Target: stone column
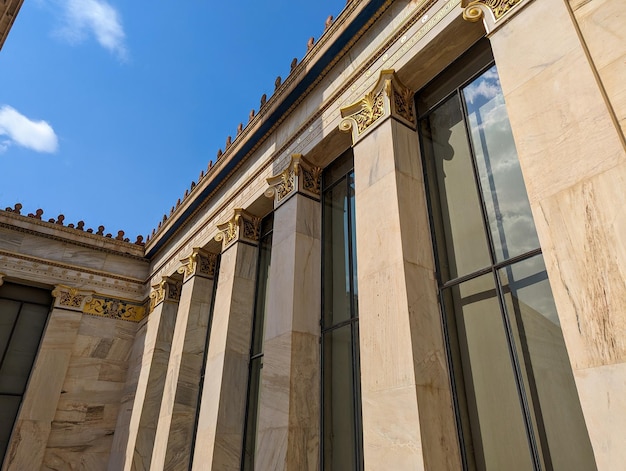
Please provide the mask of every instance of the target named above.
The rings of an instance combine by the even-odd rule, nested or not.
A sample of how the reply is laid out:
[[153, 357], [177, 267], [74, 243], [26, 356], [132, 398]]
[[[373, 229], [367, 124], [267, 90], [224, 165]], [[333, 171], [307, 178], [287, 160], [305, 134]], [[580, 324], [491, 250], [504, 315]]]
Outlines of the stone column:
[[183, 260], [183, 264], [178, 271], [184, 278], [173, 337], [161, 407], [154, 445], [151, 465], [152, 469], [181, 470], [188, 470], [191, 452], [201, 374], [207, 335], [209, 335], [210, 315], [217, 255], [195, 248], [190, 256]]
[[382, 72], [377, 84], [362, 100], [342, 110], [341, 130], [352, 132], [354, 146], [357, 267], [359, 302], [359, 324], [364, 458], [365, 469], [457, 469], [461, 468], [438, 302], [428, 216], [413, 106], [413, 93], [402, 85], [392, 70]]
[[35, 363], [32, 370], [28, 385], [4, 462], [3, 470], [33, 470], [41, 468], [51, 428], [70, 361], [71, 355], [79, 328], [82, 315], [82, 310], [86, 302], [90, 300], [92, 292], [79, 290], [58, 284], [53, 291], [54, 302]]
[[270, 188], [265, 194], [274, 198], [275, 209], [267, 310], [264, 335], [262, 379], [261, 383], [255, 468], [260, 470], [269, 469], [292, 470], [319, 469], [319, 390], [320, 368], [319, 351], [321, 291], [321, 255], [320, 242], [321, 232], [320, 183], [321, 169], [313, 166], [300, 155], [293, 155], [289, 166], [284, 171], [268, 180]]
[[[153, 287], [150, 297], [150, 313], [145, 324], [137, 334], [134, 354], [142, 357], [131, 419], [124, 470], [151, 470], [151, 459], [166, 375], [181, 288], [181, 281], [168, 277], [163, 277], [162, 281]], [[114, 469], [111, 462], [108, 469]]]
[[254, 300], [260, 220], [241, 209], [236, 209], [231, 220], [218, 226], [219, 232], [216, 239], [223, 242], [211, 330], [193, 461], [192, 470], [239, 471], [242, 449], [249, 356]]
[[[585, 2], [543, 0], [521, 2], [492, 25], [493, 14], [483, 0], [479, 6], [487, 26], [523, 174], [584, 416], [599, 470], [621, 469], [626, 461], [626, 284], [624, 280], [626, 269], [624, 193], [626, 182], [626, 147], [619, 121], [624, 115], [616, 116], [618, 102], [609, 100], [608, 86], [624, 90], [623, 58], [614, 62], [614, 74], [606, 64], [606, 57], [619, 55], [621, 50], [606, 45], [619, 44], [624, 54], [623, 26], [624, 3], [620, 0]], [[596, 10], [606, 20], [598, 21], [584, 14]], [[590, 48], [604, 56], [593, 58]]]

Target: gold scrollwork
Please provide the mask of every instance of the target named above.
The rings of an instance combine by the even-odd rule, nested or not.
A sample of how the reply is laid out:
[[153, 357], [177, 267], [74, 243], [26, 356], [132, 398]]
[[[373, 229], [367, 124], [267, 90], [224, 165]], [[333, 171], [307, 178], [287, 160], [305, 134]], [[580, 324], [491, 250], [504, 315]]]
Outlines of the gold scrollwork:
[[386, 115], [392, 115], [409, 126], [414, 127], [415, 122], [412, 96], [413, 92], [401, 83], [394, 70], [382, 70], [375, 87], [360, 100], [349, 106], [340, 109], [343, 119], [340, 125], [340, 130], [353, 133], [353, 142], [355, 142]]
[[84, 300], [85, 301], [90, 301], [92, 297], [88, 294], [82, 293], [77, 289], [68, 287], [58, 286], [52, 291], [52, 295], [56, 298], [59, 305], [70, 308], [80, 308]]
[[217, 255], [212, 253], [207, 252], [199, 248], [195, 248], [190, 256], [182, 260], [183, 265], [178, 268], [177, 272], [184, 275], [187, 278], [195, 274], [200, 274], [206, 277], [213, 278], [215, 274]]
[[150, 294], [150, 305], [149, 309], [151, 313], [157, 305], [163, 301], [167, 300], [177, 302], [180, 300], [181, 287], [182, 283], [179, 281], [165, 276], [164, 279], [158, 284], [152, 286], [153, 290]]
[[484, 16], [483, 8], [488, 8], [493, 14], [495, 20], [498, 21], [508, 13], [512, 9], [523, 0], [462, 0], [461, 7], [464, 8], [463, 16], [465, 20], [473, 22], [480, 21]]
[[101, 297], [93, 297], [90, 301], [86, 303], [83, 309], [83, 313], [91, 315], [134, 322], [139, 322], [145, 317], [146, 311], [145, 307], [140, 304], [134, 304], [111, 298]]
[[215, 240], [223, 242], [223, 250], [236, 240], [244, 239], [250, 242], [258, 242], [260, 235], [260, 225], [261, 219], [254, 216], [241, 208], [234, 209], [234, 215], [229, 221], [217, 225], [219, 232], [215, 235]]
[[277, 205], [281, 203], [286, 197], [295, 191], [307, 193], [310, 196], [319, 196], [321, 193], [321, 168], [313, 165], [300, 154], [292, 154], [289, 165], [282, 172], [267, 179], [269, 187], [264, 194], [270, 198], [275, 197]]

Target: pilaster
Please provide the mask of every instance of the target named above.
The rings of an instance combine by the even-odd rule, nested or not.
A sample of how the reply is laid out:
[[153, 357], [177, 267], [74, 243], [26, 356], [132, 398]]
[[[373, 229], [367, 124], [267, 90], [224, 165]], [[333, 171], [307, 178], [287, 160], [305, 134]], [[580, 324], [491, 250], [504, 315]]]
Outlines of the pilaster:
[[192, 470], [239, 470], [244, 426], [247, 376], [254, 301], [260, 219], [242, 209], [235, 209], [230, 220], [217, 226], [220, 231], [216, 237], [223, 245], [220, 263], [220, 270], [216, 290], [211, 329], [198, 423]]
[[438, 303], [424, 186], [415, 125], [412, 93], [397, 78], [393, 70], [382, 71], [376, 86], [360, 101], [342, 110], [341, 130], [352, 132], [354, 144], [357, 269], [359, 289], [359, 322], [364, 460], [366, 469], [461, 469]]
[[[611, 90], [623, 90], [623, 74], [605, 75], [609, 62], [623, 69], [624, 61], [619, 59], [620, 48], [606, 45], [621, 43], [618, 35], [609, 31], [622, 31], [618, 10], [624, 11], [623, 2], [579, 2], [556, 0], [533, 1], [493, 34], [490, 38], [520, 163], [580, 400], [598, 469], [619, 469], [626, 460], [626, 337], [626, 286], [623, 275], [626, 270], [626, 251], [622, 250], [626, 223], [623, 208], [626, 177], [626, 152], [621, 128], [615, 115], [618, 94], [612, 94]], [[582, 13], [591, 9], [603, 10], [603, 20], [582, 20]], [[592, 30], [599, 36], [588, 36]]]
[[72, 352], [80, 325], [83, 307], [91, 298], [92, 292], [61, 285], [57, 285], [53, 291], [54, 302], [35, 363], [32, 370], [28, 385], [5, 459], [3, 470], [18, 469], [38, 469], [42, 467], [44, 455], [59, 400], [70, 362]]
[[302, 155], [293, 155], [288, 167], [281, 173], [267, 180], [270, 188], [265, 195], [274, 198], [275, 210], [270, 273], [267, 297], [267, 313], [264, 335], [262, 379], [261, 383], [255, 468], [292, 470], [315, 469], [319, 468], [319, 383], [320, 373], [319, 350], [319, 324], [321, 300], [321, 209], [320, 205], [321, 169], [312, 165]]
[[151, 465], [153, 469], [188, 470], [192, 446], [194, 426], [198, 402], [204, 354], [207, 337], [210, 333], [210, 319], [214, 280], [218, 255], [194, 247], [191, 254], [181, 261], [182, 265], [178, 270], [184, 277], [172, 343], [152, 457]]
[[[124, 470], [147, 470], [151, 468], [152, 453], [165, 382], [166, 375], [181, 289], [181, 281], [170, 277], [164, 277], [158, 284], [154, 285], [150, 296], [150, 314], [146, 322], [136, 336], [134, 354], [141, 357], [141, 362], [130, 422]], [[108, 469], [114, 469], [111, 462]]]

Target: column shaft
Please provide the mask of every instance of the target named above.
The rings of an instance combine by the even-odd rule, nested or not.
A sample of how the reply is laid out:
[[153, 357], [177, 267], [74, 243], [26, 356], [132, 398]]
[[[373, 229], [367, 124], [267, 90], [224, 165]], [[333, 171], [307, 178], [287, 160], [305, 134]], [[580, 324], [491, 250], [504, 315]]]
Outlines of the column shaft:
[[220, 270], [215, 297], [214, 311], [205, 374], [192, 470], [217, 470], [222, 471], [239, 470], [242, 450], [249, 354], [258, 248], [243, 242], [235, 242], [221, 254]]

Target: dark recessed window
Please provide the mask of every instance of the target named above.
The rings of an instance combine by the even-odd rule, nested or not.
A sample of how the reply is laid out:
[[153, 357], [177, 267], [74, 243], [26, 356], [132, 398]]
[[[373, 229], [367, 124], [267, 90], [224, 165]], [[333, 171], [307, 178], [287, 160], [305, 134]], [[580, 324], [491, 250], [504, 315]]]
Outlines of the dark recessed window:
[[323, 175], [322, 217], [323, 223], [322, 231], [323, 265], [322, 269], [323, 295], [321, 354], [322, 360], [322, 470], [359, 470], [363, 469], [359, 353], [358, 312], [358, 292], [356, 266], [355, 207], [353, 156], [350, 150], [327, 168]]
[[47, 320], [52, 302], [50, 291], [5, 282], [0, 288], [0, 455], [3, 461], [14, 424], [25, 392], [30, 374]]

